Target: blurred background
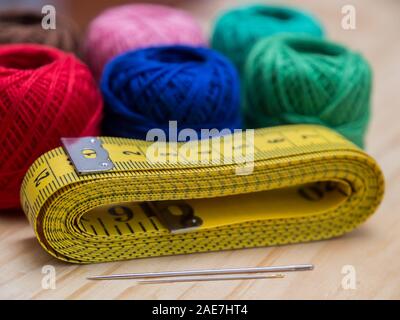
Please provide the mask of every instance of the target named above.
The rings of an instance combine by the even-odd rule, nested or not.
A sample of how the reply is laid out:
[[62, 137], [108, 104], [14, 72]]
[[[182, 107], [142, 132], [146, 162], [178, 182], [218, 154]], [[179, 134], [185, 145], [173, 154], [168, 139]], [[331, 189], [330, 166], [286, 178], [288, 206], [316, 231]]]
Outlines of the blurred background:
[[[279, 1], [253, 0], [145, 0], [138, 1], [126, 0], [99, 0], [93, 1], [71, 0], [1, 0], [0, 9], [21, 8], [40, 8], [46, 4], [53, 4], [60, 13], [69, 16], [77, 22], [83, 32], [90, 21], [104, 9], [112, 6], [129, 3], [160, 3], [178, 7], [188, 10], [201, 22], [205, 32], [209, 33], [213, 22], [220, 12], [231, 7], [242, 4], [263, 3], [295, 6], [310, 11], [321, 20], [326, 29], [327, 36], [333, 40], [342, 43], [362, 52], [370, 62], [375, 73], [374, 78], [373, 109], [386, 107], [386, 112], [374, 112], [368, 136], [379, 134], [377, 130], [377, 124], [389, 121], [392, 113], [390, 112], [393, 96], [397, 92], [398, 83], [395, 79], [400, 79], [400, 69], [397, 63], [397, 69], [388, 61], [396, 61], [400, 55], [400, 44], [398, 40], [400, 27], [400, 0], [326, 0], [322, 1], [314, 0], [283, 0]], [[341, 10], [343, 6], [350, 4], [356, 7], [356, 30], [344, 30], [341, 25], [342, 14]], [[371, 139], [367, 138], [369, 151], [381, 146], [379, 139]]]
[[[21, 8], [35, 8], [39, 9], [46, 4], [53, 4], [59, 13], [70, 16], [80, 27], [83, 33], [90, 21], [104, 9], [112, 6], [129, 3], [160, 3], [182, 8], [187, 10], [199, 20], [204, 30], [208, 35], [216, 17], [224, 10], [238, 5], [256, 3], [276, 4], [293, 6], [310, 11], [321, 20], [326, 30], [327, 37], [335, 41], [340, 42], [362, 52], [370, 62], [374, 70], [373, 115], [367, 140], [367, 149], [373, 153], [382, 148], [382, 141], [373, 137], [379, 136], [379, 124], [390, 122], [391, 118], [397, 111], [397, 107], [393, 105], [393, 98], [397, 97], [398, 83], [400, 76], [400, 69], [397, 62], [400, 52], [400, 44], [398, 40], [400, 27], [400, 0], [326, 0], [322, 1], [314, 0], [283, 0], [279, 1], [251, 0], [146, 0], [137, 1], [127, 0], [99, 0], [93, 1], [71, 0], [1, 0], [0, 9]], [[341, 10], [343, 6], [351, 4], [356, 8], [356, 30], [344, 30], [341, 25], [342, 14]], [[390, 135], [396, 133], [394, 131], [386, 133]], [[390, 127], [386, 130], [397, 130]]]

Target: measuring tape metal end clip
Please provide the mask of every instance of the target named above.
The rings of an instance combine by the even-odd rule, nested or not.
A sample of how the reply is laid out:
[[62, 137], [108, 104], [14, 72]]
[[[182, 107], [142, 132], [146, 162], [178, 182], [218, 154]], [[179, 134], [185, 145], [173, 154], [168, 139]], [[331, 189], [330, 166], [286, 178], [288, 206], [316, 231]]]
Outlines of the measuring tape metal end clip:
[[110, 170], [114, 168], [114, 164], [109, 157], [108, 151], [102, 147], [102, 143], [99, 138], [95, 137], [82, 137], [78, 138], [61, 138], [61, 143], [73, 164], [78, 174], [85, 174], [96, 173]]

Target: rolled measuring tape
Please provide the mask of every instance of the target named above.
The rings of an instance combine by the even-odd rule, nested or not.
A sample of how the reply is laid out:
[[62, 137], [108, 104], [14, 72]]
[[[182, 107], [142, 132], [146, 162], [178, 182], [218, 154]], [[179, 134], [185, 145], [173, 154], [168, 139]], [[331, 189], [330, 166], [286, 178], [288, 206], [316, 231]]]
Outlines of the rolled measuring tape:
[[[239, 164], [235, 162], [149, 161], [149, 151], [155, 143], [124, 138], [96, 137], [65, 139], [62, 147], [52, 150], [37, 159], [26, 174], [21, 189], [22, 206], [43, 248], [54, 257], [74, 263], [93, 263], [147, 257], [297, 243], [332, 238], [350, 231], [366, 220], [376, 209], [383, 197], [384, 181], [381, 170], [373, 159], [343, 137], [327, 128], [311, 125], [293, 125], [254, 130], [253, 151], [248, 172], [239, 170], [247, 160]], [[223, 141], [223, 148], [213, 148], [222, 145], [222, 137], [205, 140], [214, 147], [206, 154], [217, 153], [223, 160], [230, 149], [235, 150], [247, 142], [242, 138], [238, 141], [233, 133], [229, 142]], [[204, 156], [202, 149], [187, 148], [182, 151], [184, 144], [169, 144], [152, 152], [166, 156], [177, 155], [181, 161], [191, 152]]]

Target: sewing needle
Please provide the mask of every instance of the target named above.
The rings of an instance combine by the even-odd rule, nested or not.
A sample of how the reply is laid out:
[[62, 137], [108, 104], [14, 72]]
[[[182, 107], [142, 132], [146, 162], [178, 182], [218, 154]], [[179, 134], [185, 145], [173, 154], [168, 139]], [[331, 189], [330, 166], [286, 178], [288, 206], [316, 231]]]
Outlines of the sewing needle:
[[139, 284], [160, 284], [167, 283], [186, 282], [209, 281], [213, 281], [236, 280], [241, 280], [264, 279], [273, 279], [284, 278], [284, 274], [274, 274], [272, 275], [238, 275], [240, 276], [234, 275], [229, 275], [217, 277], [183, 277], [171, 279], [167, 278], [168, 279], [162, 279], [140, 280], [136, 282]]
[[212, 275], [240, 274], [262, 273], [271, 272], [287, 272], [300, 271], [313, 270], [314, 266], [311, 264], [298, 264], [294, 265], [278, 266], [259, 267], [237, 268], [209, 269], [188, 270], [178, 271], [149, 272], [145, 273], [133, 273], [119, 274], [107, 275], [91, 276], [86, 279], [93, 280], [103, 280], [126, 279], [156, 278], [163, 277], [197, 276]]

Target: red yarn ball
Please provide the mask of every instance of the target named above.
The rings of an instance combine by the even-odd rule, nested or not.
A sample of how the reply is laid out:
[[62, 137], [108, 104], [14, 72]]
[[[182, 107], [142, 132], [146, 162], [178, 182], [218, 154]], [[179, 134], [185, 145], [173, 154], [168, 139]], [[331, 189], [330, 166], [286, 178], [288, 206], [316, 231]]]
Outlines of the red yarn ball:
[[19, 188], [25, 173], [34, 160], [43, 153], [60, 145], [60, 138], [90, 135], [97, 135], [102, 111], [102, 99], [89, 69], [73, 55], [47, 46], [19, 44], [0, 46], [0, 208], [19, 208]]

